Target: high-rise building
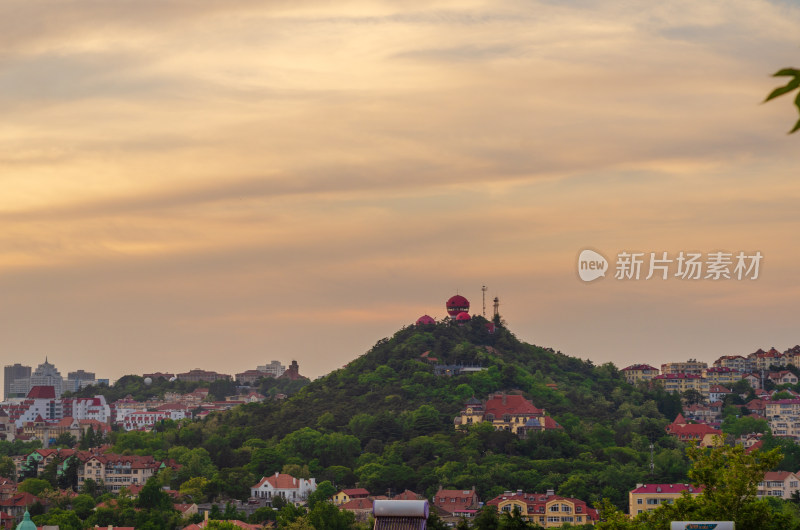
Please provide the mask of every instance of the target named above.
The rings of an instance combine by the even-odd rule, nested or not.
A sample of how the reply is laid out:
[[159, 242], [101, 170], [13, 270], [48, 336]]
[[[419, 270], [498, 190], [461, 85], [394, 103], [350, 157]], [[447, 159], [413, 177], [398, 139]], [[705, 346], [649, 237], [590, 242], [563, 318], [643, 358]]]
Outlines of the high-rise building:
[[60, 398], [63, 391], [63, 378], [54, 365], [50, 364], [46, 358], [45, 362], [39, 365], [35, 371], [30, 375], [29, 382], [28, 391], [35, 386], [50, 386], [54, 387], [56, 399]]
[[64, 390], [66, 391], [75, 392], [87, 386], [97, 384], [96, 380], [95, 373], [82, 370], [76, 370], [78, 371], [68, 373], [68, 376]]
[[31, 375], [31, 367], [22, 365], [18, 363], [11, 365], [4, 366], [4, 400], [6, 400], [15, 393], [12, 391], [12, 384], [19, 379], [28, 379]]

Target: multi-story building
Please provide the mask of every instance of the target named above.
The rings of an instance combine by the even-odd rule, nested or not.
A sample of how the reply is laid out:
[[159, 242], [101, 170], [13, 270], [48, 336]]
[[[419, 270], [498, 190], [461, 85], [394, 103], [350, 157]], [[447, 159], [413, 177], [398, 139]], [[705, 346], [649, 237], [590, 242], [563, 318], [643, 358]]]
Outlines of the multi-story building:
[[34, 386], [49, 386], [54, 388], [56, 399], [60, 398], [63, 391], [63, 378], [55, 367], [51, 364], [46, 359], [44, 363], [40, 364], [34, 372], [28, 377], [22, 377], [14, 379], [9, 385], [8, 392], [13, 395], [27, 395]]
[[766, 377], [776, 385], [792, 384], [793, 385], [798, 383], [798, 378], [793, 372], [786, 370], [775, 372], [770, 372]]
[[765, 415], [774, 436], [790, 437], [800, 442], [800, 399], [784, 399], [772, 401], [765, 401]]
[[645, 364], [635, 364], [627, 367], [621, 370], [627, 382], [631, 384], [635, 384], [642, 381], [649, 381], [655, 376], [659, 375], [659, 370], [652, 366]]
[[[4, 367], [4, 400], [7, 400], [11, 397], [17, 395], [11, 392], [12, 384], [17, 380], [30, 378], [31, 374], [31, 366], [25, 366], [17, 363], [13, 365], [8, 365]], [[22, 395], [27, 394], [27, 391], [23, 391]]]
[[276, 360], [273, 360], [268, 364], [257, 366], [257, 370], [260, 372], [264, 372], [271, 375], [276, 378], [281, 376], [286, 371], [286, 367]]
[[785, 367], [793, 357], [789, 355], [784, 355], [773, 347], [769, 351], [765, 352], [761, 349], [747, 356], [753, 362], [753, 370], [769, 370], [773, 367]]
[[249, 386], [254, 384], [258, 380], [262, 378], [274, 378], [274, 375], [265, 371], [255, 370], [247, 370], [240, 373], [235, 374], [235, 378], [236, 382], [240, 385], [245, 385]]
[[499, 393], [491, 395], [485, 404], [473, 397], [465, 403], [464, 409], [454, 420], [455, 428], [489, 421], [498, 430], [508, 430], [521, 437], [525, 437], [528, 432], [552, 429], [564, 429], [550, 416], [546, 415], [545, 411], [536, 407], [521, 395]]
[[479, 500], [474, 486], [469, 490], [454, 490], [444, 489], [440, 486], [433, 498], [433, 504], [443, 510], [451, 514], [457, 511], [476, 509], [479, 507]]
[[713, 363], [714, 367], [729, 368], [737, 371], [741, 373], [745, 373], [753, 371], [755, 368], [753, 361], [746, 357], [739, 355], [730, 355], [728, 356], [722, 356]]
[[176, 376], [178, 380], [193, 382], [213, 382], [219, 379], [224, 380], [232, 380], [231, 376], [227, 374], [223, 374], [212, 371], [208, 371], [197, 368], [184, 373], [180, 373]]
[[670, 435], [682, 441], [687, 442], [691, 441], [698, 442], [701, 447], [710, 447], [718, 444], [723, 436], [722, 431], [715, 429], [709, 425], [701, 423], [697, 424], [689, 424], [682, 414], [679, 414], [673, 422], [666, 427], [666, 432]]
[[66, 391], [75, 392], [90, 385], [96, 385], [97, 382], [95, 373], [82, 370], [78, 370], [73, 372], [68, 372], [68, 378], [64, 385], [64, 390]]
[[88, 479], [103, 483], [108, 490], [115, 491], [135, 485], [143, 485], [149, 478], [157, 473], [165, 465], [161, 462], [157, 461], [151, 456], [107, 454], [93, 455], [85, 461], [78, 476], [78, 482], [79, 488]]
[[718, 384], [712, 384], [709, 388], [709, 392], [708, 396], [709, 402], [713, 403], [714, 402], [721, 401], [728, 395], [732, 393], [730, 389]]
[[545, 494], [533, 493], [526, 493], [519, 490], [515, 492], [507, 492], [487, 502], [488, 506], [496, 506], [499, 513], [512, 513], [517, 509], [523, 519], [545, 528], [561, 528], [564, 524], [575, 525], [593, 525], [599, 520], [597, 511], [587, 505], [584, 501], [555, 495], [553, 490], [548, 490]]
[[279, 496], [288, 502], [299, 504], [305, 501], [309, 495], [315, 491], [317, 487], [316, 482], [314, 478], [306, 479], [299, 479], [287, 474], [276, 473], [267, 477], [263, 477], [258, 483], [250, 488], [252, 498], [266, 499], [271, 506], [272, 499]]
[[787, 500], [792, 499], [792, 494], [800, 489], [800, 479], [797, 474], [786, 471], [771, 471], [766, 473], [764, 478], [758, 485], [758, 497], [778, 497]]
[[731, 386], [738, 381], [742, 379], [743, 373], [735, 369], [727, 367], [710, 367], [704, 371], [703, 375], [708, 381], [710, 385], [716, 385]]
[[675, 362], [665, 363], [661, 365], [661, 374], [671, 374], [680, 373], [701, 376], [708, 367], [707, 362], [698, 361], [695, 359], [690, 359], [685, 362]]
[[665, 390], [672, 392], [683, 392], [689, 390], [695, 390], [705, 395], [709, 393], [709, 382], [700, 375], [683, 373], [668, 373], [656, 376], [652, 379], [653, 383], [661, 383]]
[[663, 504], [672, 504], [685, 492], [694, 497], [698, 495], [702, 492], [702, 487], [695, 487], [689, 484], [637, 484], [637, 487], [629, 492], [629, 513], [631, 517], [635, 516], [646, 511], [651, 511]]

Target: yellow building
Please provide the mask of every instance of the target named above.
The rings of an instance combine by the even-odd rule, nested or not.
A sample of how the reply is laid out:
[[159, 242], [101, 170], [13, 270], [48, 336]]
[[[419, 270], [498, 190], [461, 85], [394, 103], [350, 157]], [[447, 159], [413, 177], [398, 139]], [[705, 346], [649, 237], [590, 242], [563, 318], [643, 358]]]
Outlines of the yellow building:
[[661, 384], [665, 390], [672, 392], [683, 392], [691, 389], [696, 390], [705, 395], [708, 394], [710, 386], [708, 380], [699, 375], [682, 373], [669, 373], [656, 376], [651, 381]]
[[723, 367], [713, 367], [706, 369], [703, 375], [710, 385], [720, 385], [729, 387], [743, 378], [743, 373], [735, 369]]
[[694, 497], [698, 495], [702, 492], [702, 487], [695, 487], [689, 484], [637, 484], [637, 488], [629, 492], [629, 513], [632, 518], [641, 513], [647, 511], [651, 511], [663, 504], [671, 504], [685, 492]]
[[485, 404], [473, 397], [465, 403], [464, 409], [454, 420], [455, 427], [464, 426], [485, 422], [490, 422], [498, 430], [508, 430], [519, 436], [523, 437], [530, 431], [538, 431], [552, 429], [564, 429], [551, 417], [546, 415], [545, 411], [536, 407], [521, 395], [499, 393], [491, 395]]
[[350, 489], [344, 489], [335, 494], [332, 498], [333, 503], [338, 506], [345, 504], [355, 499], [368, 498], [370, 495], [369, 491], [363, 488], [354, 488]]
[[683, 373], [697, 375], [702, 375], [703, 371], [708, 368], [708, 363], [699, 361], [695, 359], [690, 359], [685, 362], [674, 362], [662, 364], [661, 369], [661, 373], [664, 374]]
[[621, 370], [628, 383], [633, 384], [643, 381], [648, 381], [659, 374], [659, 370], [652, 366], [645, 364], [637, 364], [625, 368]]
[[517, 510], [524, 519], [545, 528], [560, 528], [567, 523], [574, 525], [594, 525], [598, 520], [598, 512], [581, 500], [554, 495], [553, 490], [548, 490], [546, 494], [526, 493], [518, 490], [517, 492], [507, 492], [487, 502], [487, 505], [496, 506], [499, 513], [511, 513]]

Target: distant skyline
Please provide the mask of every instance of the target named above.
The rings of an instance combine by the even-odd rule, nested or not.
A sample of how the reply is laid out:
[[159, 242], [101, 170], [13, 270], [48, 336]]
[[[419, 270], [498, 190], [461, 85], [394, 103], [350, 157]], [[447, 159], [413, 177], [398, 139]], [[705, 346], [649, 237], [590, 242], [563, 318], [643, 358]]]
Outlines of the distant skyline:
[[[782, 351], [800, 342], [797, 322], [800, 136], [786, 134], [798, 118], [790, 99], [759, 104], [782, 80], [770, 76], [781, 67], [800, 66], [800, 8], [795, 2], [733, 0], [720, 4], [674, 1], [635, 5], [618, 1], [302, 1], [261, 3], [244, 0], [37, 3], [13, 0], [0, 5], [0, 224], [0, 349], [5, 364], [38, 365], [47, 356], [63, 374], [82, 367], [112, 380], [126, 374], [196, 368], [236, 373], [274, 359], [299, 362], [301, 373], [313, 378], [340, 367], [424, 313], [442, 319], [445, 299], [460, 292], [479, 313], [482, 284], [501, 300], [500, 313], [519, 339], [599, 363], [654, 363], [746, 353], [773, 346]], [[577, 257], [583, 249], [594, 249], [613, 261], [619, 252], [760, 252], [763, 256], [758, 280], [615, 280], [612, 273], [590, 284], [577, 278]]]

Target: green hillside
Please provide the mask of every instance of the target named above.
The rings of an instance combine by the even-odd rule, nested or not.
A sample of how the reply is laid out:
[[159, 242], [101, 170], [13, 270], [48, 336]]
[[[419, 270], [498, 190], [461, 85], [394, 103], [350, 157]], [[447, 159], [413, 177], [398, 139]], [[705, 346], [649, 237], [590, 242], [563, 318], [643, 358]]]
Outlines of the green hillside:
[[[664, 435], [664, 427], [681, 407], [675, 396], [628, 385], [613, 364], [599, 365], [521, 342], [501, 324], [492, 335], [486, 329], [487, 320], [477, 316], [464, 326], [445, 324], [405, 327], [341, 369], [313, 382], [285, 401], [246, 405], [179, 428], [167, 428], [146, 441], [141, 434], [118, 434], [116, 449], [143, 452], [156, 450], [179, 460], [204, 448], [211, 465], [201, 471], [216, 484], [216, 490], [246, 497], [246, 486], [264, 474], [285, 470], [333, 481], [338, 488], [359, 485], [377, 494], [408, 488], [430, 495], [439, 487], [469, 488], [474, 485], [484, 500], [510, 488], [536, 492], [554, 488], [557, 493], [592, 501], [602, 496], [624, 506], [628, 490], [643, 481], [685, 481], [686, 461], [679, 443]], [[473, 396], [483, 400], [492, 392], [520, 393], [554, 417], [565, 430], [536, 433], [523, 440], [483, 423], [465, 430], [455, 429], [453, 423], [465, 400]], [[431, 356], [441, 364], [481, 365], [485, 371], [452, 377], [435, 376]], [[175, 488], [193, 473], [187, 469], [172, 479]], [[651, 440], [654, 444], [655, 470], [651, 477], [649, 469]], [[228, 484], [233, 476], [240, 486]]]

